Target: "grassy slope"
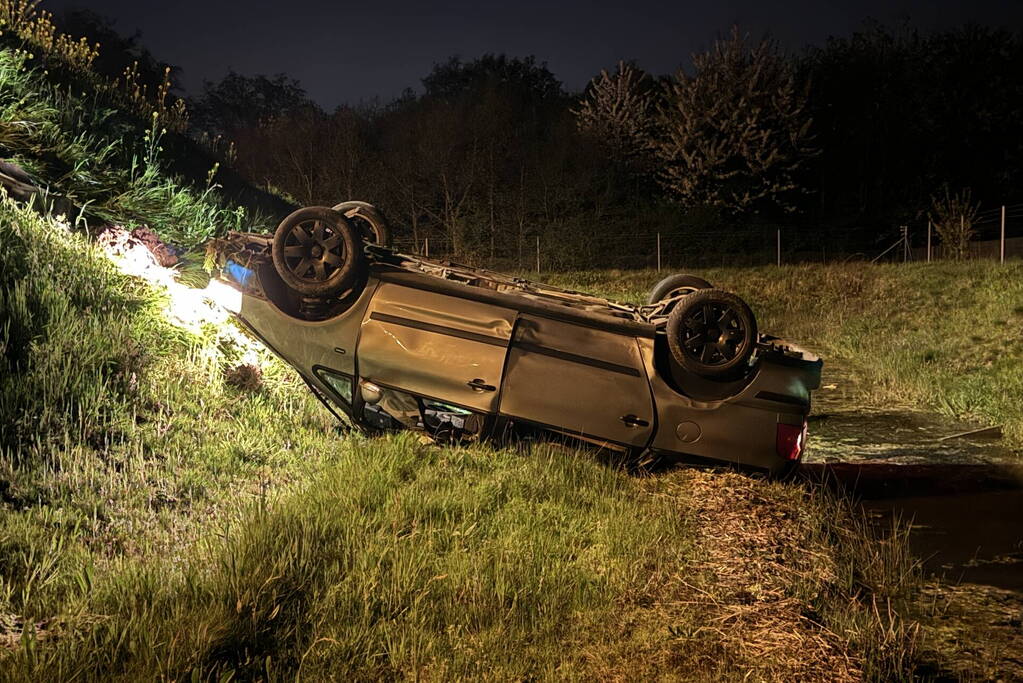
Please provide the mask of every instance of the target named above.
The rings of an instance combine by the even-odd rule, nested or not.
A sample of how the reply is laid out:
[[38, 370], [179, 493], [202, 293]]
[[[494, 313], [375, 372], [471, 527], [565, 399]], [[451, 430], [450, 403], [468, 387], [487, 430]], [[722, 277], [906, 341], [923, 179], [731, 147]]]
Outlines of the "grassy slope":
[[0, 33], [0, 156], [21, 165], [52, 193], [44, 203], [53, 203], [72, 220], [88, 218], [94, 223], [147, 225], [173, 244], [190, 249], [227, 230], [253, 225], [254, 218], [238, 207], [226, 206], [213, 181], [217, 170], [211, 167], [208, 186], [200, 190], [166, 172], [161, 157], [165, 122], [156, 116], [146, 122], [114, 107], [105, 94], [80, 83], [73, 85], [51, 82], [48, 72], [33, 67], [26, 54], [4, 46], [9, 37]]
[[[6, 203], [0, 205], [0, 411], [0, 640], [0, 679], [184, 677], [191, 672], [207, 677], [233, 670], [246, 676], [357, 675], [644, 678], [653, 676], [785, 679], [899, 675], [913, 667], [910, 629], [898, 615], [914, 584], [903, 543], [868, 543], [856, 515], [839, 503], [795, 487], [687, 471], [639, 478], [599, 463], [591, 454], [538, 447], [527, 453], [486, 448], [436, 449], [406, 437], [383, 439], [338, 438], [328, 417], [287, 369], [264, 357], [265, 382], [255, 393], [233, 389], [222, 378], [232, 356], [219, 347], [215, 329], [200, 337], [175, 330], [161, 316], [159, 294], [116, 273], [79, 235]], [[190, 244], [235, 225], [239, 215], [162, 174], [153, 136], [136, 140], [114, 112], [104, 114], [25, 71], [18, 57], [0, 51], [0, 146], [104, 218], [153, 226]], [[601, 285], [620, 298], [637, 298], [653, 275], [572, 275], [574, 286]]]
[[[1015, 261], [1005, 265], [988, 262], [893, 265], [852, 264], [706, 270], [698, 273], [717, 285], [736, 292], [751, 302], [763, 329], [810, 345], [828, 361], [860, 376], [878, 404], [890, 401], [928, 406], [955, 415], [1004, 426], [1007, 439], [1017, 447], [1023, 446], [1023, 321], [1023, 264]], [[600, 271], [550, 275], [553, 283], [590, 290], [622, 300], [642, 301], [654, 283], [663, 275], [652, 271]]]
[[[266, 385], [253, 395], [224, 385], [214, 339], [187, 335], [163, 322], [157, 294], [117, 273], [80, 238], [53, 223], [5, 204], [0, 207], [3, 253], [4, 372], [0, 381], [6, 418], [3, 432], [0, 615], [8, 643], [2, 675], [14, 678], [147, 678], [234, 670], [255, 676], [348, 671], [354, 675], [626, 676], [633, 674], [732, 677], [752, 668], [765, 677], [843, 673], [904, 671], [908, 640], [900, 625], [893, 641], [873, 618], [872, 602], [905, 599], [908, 562], [900, 553], [880, 565], [863, 561], [861, 536], [851, 512], [789, 486], [685, 472], [640, 479], [599, 463], [591, 455], [536, 447], [532, 453], [428, 447], [409, 437], [373, 440], [339, 439], [324, 414], [288, 372], [268, 359]], [[728, 519], [729, 534], [706, 533]], [[734, 619], [746, 629], [711, 627]]]

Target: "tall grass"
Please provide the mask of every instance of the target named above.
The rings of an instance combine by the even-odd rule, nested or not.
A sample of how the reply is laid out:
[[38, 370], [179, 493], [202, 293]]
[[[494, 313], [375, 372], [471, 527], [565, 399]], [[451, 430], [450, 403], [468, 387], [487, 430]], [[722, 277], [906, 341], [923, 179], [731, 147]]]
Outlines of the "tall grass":
[[0, 448], [19, 451], [29, 445], [43, 446], [49, 438], [63, 439], [68, 435], [81, 442], [110, 438], [131, 415], [134, 398], [149, 355], [170, 327], [159, 322], [153, 294], [141, 284], [119, 276], [107, 259], [76, 236], [4, 200], [0, 205], [0, 315], [0, 363], [0, 411], [6, 418], [0, 426]]
[[216, 169], [212, 169], [207, 187], [198, 190], [166, 172], [161, 143], [168, 122], [156, 111], [147, 121], [104, 103], [101, 92], [84, 93], [71, 86], [54, 84], [42, 70], [32, 69], [26, 54], [10, 49], [0, 49], [0, 151], [26, 168], [67, 205], [74, 206], [74, 212], [93, 219], [94, 223], [106, 222], [130, 226], [147, 225], [171, 243], [190, 249], [231, 229], [251, 228], [254, 217], [247, 216], [243, 209], [224, 204], [213, 181]]
[[155, 113], [166, 120], [176, 130], [185, 130], [188, 120], [184, 100], [169, 97], [170, 84], [170, 67], [166, 72], [162, 83], [151, 94], [146, 85], [140, 83], [137, 63], [126, 70], [120, 79], [112, 81], [101, 76], [92, 70], [93, 63], [100, 53], [101, 45], [90, 44], [86, 38], [67, 35], [58, 31], [51, 13], [38, 8], [39, 0], [0, 0], [0, 25], [3, 29], [0, 39], [3, 45], [33, 56], [38, 55], [44, 67], [71, 77], [80, 87], [102, 96], [104, 100], [120, 109], [131, 111], [145, 118]]
[[11, 664], [28, 676], [63, 678], [217, 678], [230, 672], [242, 677], [373, 678], [402, 676], [441, 679], [472, 677], [514, 678], [582, 674], [587, 649], [606, 647], [619, 628], [615, 617], [631, 607], [621, 597], [642, 584], [648, 564], [685, 564], [688, 532], [668, 500], [647, 497], [626, 476], [564, 453], [522, 454], [426, 447], [409, 437], [355, 445], [309, 486], [275, 503], [252, 502], [226, 531], [225, 540], [204, 544], [174, 572], [168, 563], [126, 563], [98, 583], [79, 611], [78, 630], [65, 633], [51, 647], [21, 648]]

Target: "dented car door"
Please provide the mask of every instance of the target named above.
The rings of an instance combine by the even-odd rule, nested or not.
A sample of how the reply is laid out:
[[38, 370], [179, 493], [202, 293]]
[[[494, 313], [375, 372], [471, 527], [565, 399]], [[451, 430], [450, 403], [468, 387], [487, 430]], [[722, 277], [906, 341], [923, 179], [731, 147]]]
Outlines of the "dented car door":
[[506, 354], [516, 311], [495, 305], [382, 281], [375, 293], [362, 325], [358, 351], [358, 369], [361, 377], [369, 382], [479, 411], [495, 412]]

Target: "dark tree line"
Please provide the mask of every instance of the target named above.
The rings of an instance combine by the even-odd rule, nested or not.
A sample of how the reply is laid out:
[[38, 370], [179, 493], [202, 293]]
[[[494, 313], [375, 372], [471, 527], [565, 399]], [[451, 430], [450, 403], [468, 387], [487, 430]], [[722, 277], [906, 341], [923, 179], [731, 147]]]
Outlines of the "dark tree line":
[[761, 248], [760, 234], [783, 225], [790, 245], [853, 251], [867, 249], [890, 237], [898, 224], [926, 220], [934, 197], [969, 188], [982, 205], [1019, 201], [1023, 142], [1023, 42], [1019, 34], [975, 26], [925, 35], [904, 27], [871, 26], [849, 38], [834, 39], [796, 55], [785, 54], [770, 40], [752, 40], [736, 31], [693, 60], [693, 67], [666, 77], [654, 77], [632, 63], [598, 74], [583, 93], [568, 93], [544, 64], [534, 59], [489, 55], [468, 62], [453, 58], [425, 75], [420, 93], [411, 91], [383, 106], [324, 111], [307, 97], [300, 84], [283, 75], [249, 77], [232, 73], [219, 83], [209, 83], [192, 107], [192, 118], [203, 130], [236, 141], [238, 169], [254, 183], [284, 193], [300, 204], [332, 204], [352, 197], [368, 200], [384, 209], [403, 236], [418, 243], [425, 239], [464, 258], [503, 258], [528, 264], [533, 241], [540, 236], [550, 265], [629, 263], [648, 254], [654, 231], [697, 251]]

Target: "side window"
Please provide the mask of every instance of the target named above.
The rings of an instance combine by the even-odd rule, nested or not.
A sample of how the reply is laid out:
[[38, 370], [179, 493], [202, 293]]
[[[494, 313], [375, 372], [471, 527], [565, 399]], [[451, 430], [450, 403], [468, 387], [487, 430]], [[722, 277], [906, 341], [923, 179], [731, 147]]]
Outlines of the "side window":
[[315, 367], [314, 371], [319, 379], [332, 389], [335, 394], [347, 404], [350, 405], [352, 401], [353, 381], [351, 377], [343, 374], [332, 371], [322, 367]]

